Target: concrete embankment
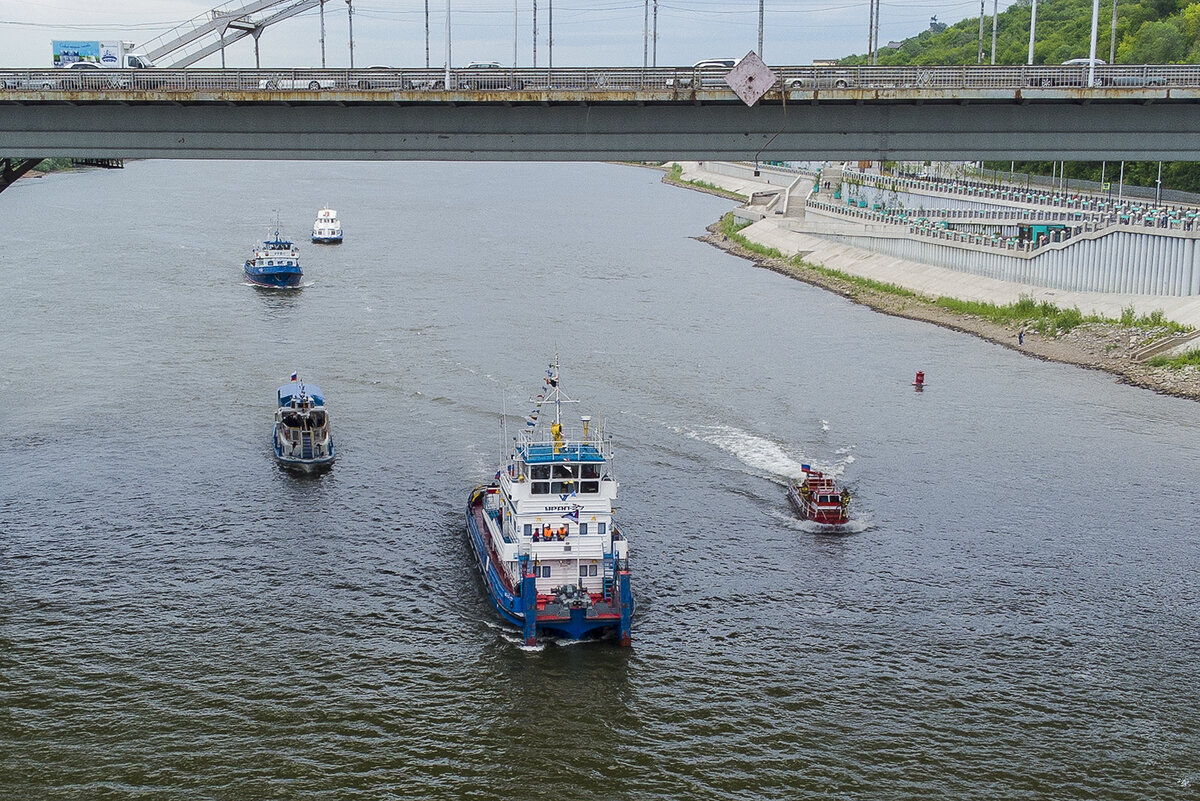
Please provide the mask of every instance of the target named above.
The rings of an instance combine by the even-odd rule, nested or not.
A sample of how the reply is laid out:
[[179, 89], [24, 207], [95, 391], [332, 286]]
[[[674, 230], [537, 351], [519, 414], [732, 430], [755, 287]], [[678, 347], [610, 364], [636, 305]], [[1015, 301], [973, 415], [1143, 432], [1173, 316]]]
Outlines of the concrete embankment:
[[[755, 254], [719, 234], [715, 223], [702, 239], [752, 261], [758, 265], [838, 293], [883, 313], [920, 320], [975, 335], [1038, 358], [1107, 371], [1125, 382], [1175, 396], [1200, 400], [1200, 372], [1194, 367], [1175, 369], [1151, 367], [1138, 359], [1148, 343], [1163, 333], [1115, 324], [1085, 324], [1057, 337], [1026, 330], [1021, 342], [1021, 325], [998, 323], [972, 315], [953, 312], [932, 302], [941, 297], [1008, 305], [1027, 297], [1049, 302], [1062, 309], [1077, 307], [1083, 312], [1118, 319], [1131, 306], [1141, 315], [1161, 310], [1168, 319], [1200, 328], [1200, 298], [1087, 292], [1073, 292], [993, 279], [883, 255], [827, 239], [805, 228], [805, 221], [795, 217], [800, 198], [781, 197], [774, 202], [738, 211], [739, 215], [760, 219], [738, 232], [749, 242], [778, 250], [786, 258], [774, 259]], [[720, 172], [700, 164], [679, 162], [683, 168], [680, 180], [701, 182], [746, 197], [778, 191], [780, 179], [773, 185], [732, 169], [743, 165], [719, 165]], [[909, 289], [922, 297], [907, 297], [865, 286], [792, 263], [791, 257], [798, 255], [805, 263]], [[812, 187], [810, 178], [797, 185]], [[1184, 347], [1195, 347], [1195, 339]]]
[[[740, 232], [750, 241], [776, 249], [787, 256], [800, 255], [805, 261], [849, 274], [897, 285], [933, 298], [943, 296], [1004, 305], [1028, 297], [1053, 303], [1061, 308], [1078, 307], [1082, 312], [1117, 318], [1131, 305], [1140, 316], [1160, 309], [1170, 319], [1185, 325], [1200, 327], [1200, 297], [1097, 292], [1076, 292], [990, 278], [886, 255], [826, 238], [840, 233], [859, 234], [870, 227], [807, 220], [793, 214], [768, 214]], [[773, 188], [769, 183], [754, 180], [751, 168], [741, 167], [751, 175], [732, 175], [706, 168], [703, 163], [679, 162], [683, 168], [681, 180], [705, 182], [747, 196]], [[793, 198], [788, 208], [799, 208], [799, 199]]]

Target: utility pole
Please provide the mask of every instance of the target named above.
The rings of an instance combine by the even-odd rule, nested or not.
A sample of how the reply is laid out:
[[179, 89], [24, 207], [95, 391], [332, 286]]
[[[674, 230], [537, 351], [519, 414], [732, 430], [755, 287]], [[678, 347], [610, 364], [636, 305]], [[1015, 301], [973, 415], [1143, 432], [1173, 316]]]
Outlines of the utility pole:
[[532, 65], [536, 70], [537, 64], [537, 0], [533, 0], [533, 24], [532, 28], [533, 36], [533, 44]]
[[1156, 205], [1161, 205], [1162, 183], [1162, 162], [1158, 161], [1158, 176], [1156, 182], [1156, 197], [1155, 201]]
[[353, 27], [352, 21], [353, 13], [352, 0], [345, 0], [348, 6], [349, 38], [350, 69], [354, 69], [354, 50]]
[[879, 33], [881, 9], [881, 0], [875, 0], [874, 29], [874, 50], [873, 65], [878, 65], [878, 58], [880, 46]]
[[448, 92], [451, 88], [451, 80], [450, 76], [451, 72], [451, 0], [446, 0], [445, 41], [445, 56], [444, 79], [443, 89]]
[[645, 70], [649, 63], [649, 0], [644, 0], [644, 40], [643, 69]]
[[1032, 7], [1029, 42], [1027, 64], [1032, 66], [1034, 58], [1034, 48], [1037, 13], [1037, 6], [1038, 0], [1032, 0]]
[[1093, 0], [1093, 7], [1091, 31], [1090, 51], [1089, 58], [1088, 87], [1095, 87], [1095, 65], [1097, 42], [1099, 4], [1100, 0]]
[[876, 0], [869, 0], [868, 46], [867, 61], [868, 65], [872, 64], [872, 60], [874, 51], [875, 19], [876, 9]]
[[653, 27], [651, 39], [652, 43], [652, 66], [657, 67], [657, 22], [658, 0], [653, 0]]
[[553, 0], [548, 0], [548, 69], [552, 69], [553, 65]]
[[978, 37], [978, 64], [982, 66], [983, 60], [983, 41], [984, 29], [985, 7], [985, 0], [980, 0], [979, 34]]
[[518, 29], [518, 20], [519, 16], [518, 7], [518, 0], [514, 0], [514, 49], [513, 66], [515, 70], [518, 65], [518, 38], [519, 34]]
[[991, 64], [996, 65], [997, 34], [998, 18], [998, 0], [994, 0], [992, 26]]
[[324, 7], [326, 0], [320, 0], [320, 33], [321, 59], [322, 69], [326, 68], [325, 26]]
[[425, 0], [425, 64], [426, 68], [430, 68], [430, 31], [429, 8], [429, 0]]
[[763, 55], [763, 41], [764, 19], [764, 0], [759, 0], [758, 31], [758, 47], [757, 54], [761, 59]]
[[1115, 51], [1117, 28], [1117, 14], [1118, 4], [1117, 0], [1113, 0], [1112, 13], [1110, 44], [1110, 55], [1109, 64], [1115, 64]]

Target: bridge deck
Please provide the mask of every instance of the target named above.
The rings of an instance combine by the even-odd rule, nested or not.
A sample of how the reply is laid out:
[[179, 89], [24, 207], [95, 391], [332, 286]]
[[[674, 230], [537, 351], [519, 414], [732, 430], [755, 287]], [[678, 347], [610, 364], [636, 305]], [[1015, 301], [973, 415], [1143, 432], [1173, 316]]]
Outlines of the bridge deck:
[[1098, 86], [1087, 86], [1087, 70], [1061, 67], [947, 68], [775, 68], [777, 81], [759, 103], [747, 108], [724, 83], [724, 75], [688, 70], [589, 69], [452, 71], [448, 91], [444, 70], [0, 70], [0, 155], [11, 157], [541, 160], [790, 159], [1127, 159], [1200, 160], [1200, 66], [1123, 66], [1096, 70]]

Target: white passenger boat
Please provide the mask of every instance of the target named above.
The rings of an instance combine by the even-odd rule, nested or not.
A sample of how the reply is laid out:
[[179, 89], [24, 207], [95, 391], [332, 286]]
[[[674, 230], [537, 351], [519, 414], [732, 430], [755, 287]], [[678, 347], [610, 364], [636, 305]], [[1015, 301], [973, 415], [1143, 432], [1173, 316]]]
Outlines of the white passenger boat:
[[311, 241], [320, 244], [337, 244], [343, 241], [343, 231], [336, 211], [325, 206], [317, 214], [313, 227]]
[[316, 472], [331, 466], [336, 456], [323, 394], [319, 387], [300, 381], [297, 375], [293, 374], [291, 383], [278, 387], [273, 436], [273, 447], [276, 459], [283, 467], [308, 472]]
[[[538, 633], [577, 640], [613, 634], [621, 645], [630, 645], [633, 607], [628, 559], [628, 543], [616, 527], [612, 514], [618, 486], [613, 473], [611, 441], [605, 441], [600, 424], [592, 425], [590, 416], [581, 417], [582, 434], [574, 438], [565, 433], [560, 407], [572, 401], [561, 392], [557, 359], [547, 372], [545, 393], [536, 396], [536, 405], [493, 482], [472, 491], [465, 511], [468, 535], [490, 600], [505, 620], [522, 629], [526, 645], [535, 645]], [[549, 407], [553, 421], [542, 420], [542, 409]]]

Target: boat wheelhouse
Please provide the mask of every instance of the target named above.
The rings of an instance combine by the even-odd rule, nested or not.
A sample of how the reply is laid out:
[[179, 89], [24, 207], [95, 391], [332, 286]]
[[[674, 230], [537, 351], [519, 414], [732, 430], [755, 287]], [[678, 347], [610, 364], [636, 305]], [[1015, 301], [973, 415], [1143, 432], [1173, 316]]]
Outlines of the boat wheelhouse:
[[293, 288], [299, 286], [302, 278], [298, 248], [290, 241], [282, 239], [276, 229], [273, 239], [265, 240], [260, 247], [255, 249], [253, 257], [245, 262], [244, 271], [247, 279], [256, 285], [273, 288]]
[[312, 243], [325, 244], [337, 244], [343, 241], [343, 232], [336, 210], [330, 209], [326, 206], [319, 211], [314, 222], [311, 239]]
[[[613, 471], [611, 440], [605, 440], [601, 426], [581, 416], [581, 435], [569, 436], [561, 417], [561, 404], [573, 402], [559, 389], [557, 360], [547, 372], [547, 391], [535, 400], [537, 404], [493, 483], [472, 490], [466, 508], [467, 531], [488, 595], [503, 619], [523, 630], [525, 644], [534, 645], [539, 634], [576, 640], [614, 635], [621, 645], [630, 645], [633, 606], [628, 559], [628, 544], [612, 517], [618, 486]], [[552, 423], [540, 419], [544, 406], [553, 409]]]
[[319, 387], [293, 378], [292, 382], [277, 388], [277, 403], [273, 433], [273, 448], [276, 459], [283, 467], [308, 472], [316, 472], [331, 466], [336, 456], [323, 394]]
[[808, 465], [801, 465], [805, 475], [804, 479], [789, 486], [787, 493], [788, 500], [803, 519], [828, 526], [841, 526], [849, 521], [848, 511], [850, 500], [849, 489], [838, 489], [833, 479], [822, 472], [813, 469]]

